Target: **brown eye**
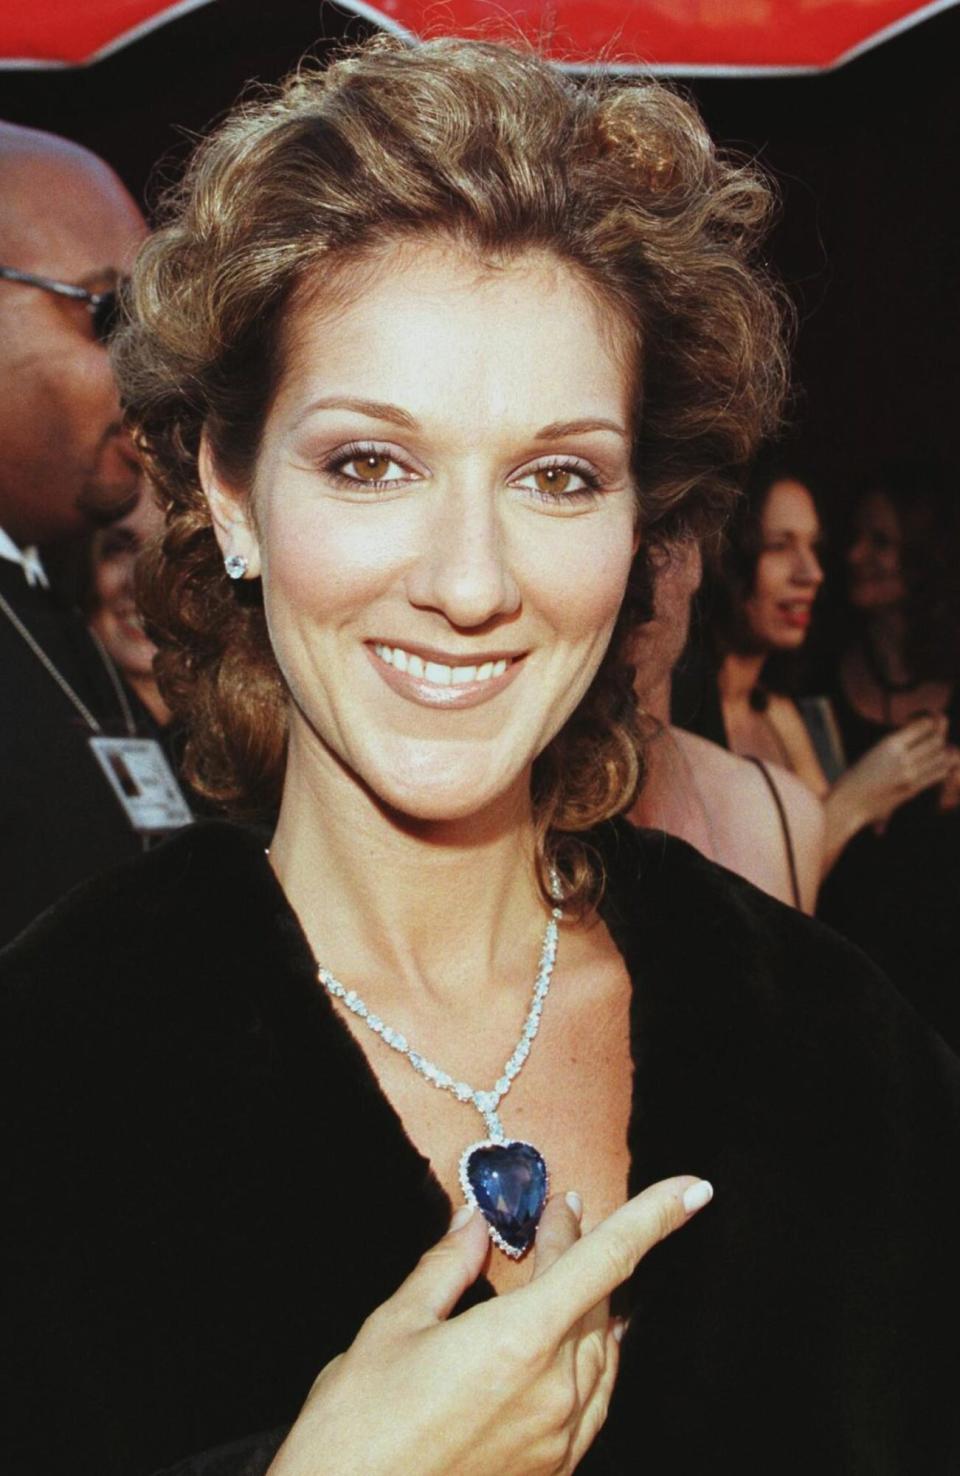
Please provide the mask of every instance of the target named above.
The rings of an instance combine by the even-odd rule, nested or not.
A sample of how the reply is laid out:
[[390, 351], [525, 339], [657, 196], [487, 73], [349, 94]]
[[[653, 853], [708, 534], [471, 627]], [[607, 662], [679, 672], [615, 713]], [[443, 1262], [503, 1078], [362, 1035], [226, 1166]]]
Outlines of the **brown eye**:
[[569, 490], [570, 483], [573, 475], [569, 470], [562, 467], [541, 467], [534, 474], [535, 484], [538, 490], [545, 493], [561, 494]]
[[354, 456], [350, 464], [356, 477], [360, 480], [373, 482], [383, 480], [392, 464], [391, 458], [381, 453], [370, 453], [362, 455]]

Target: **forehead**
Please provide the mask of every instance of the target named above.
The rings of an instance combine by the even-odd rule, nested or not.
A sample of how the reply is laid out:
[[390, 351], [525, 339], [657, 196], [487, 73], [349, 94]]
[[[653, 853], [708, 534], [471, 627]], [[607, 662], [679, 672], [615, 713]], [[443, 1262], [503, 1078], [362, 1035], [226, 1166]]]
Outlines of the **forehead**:
[[400, 404], [418, 421], [440, 419], [455, 405], [462, 428], [471, 421], [478, 432], [494, 417], [500, 425], [532, 419], [544, 424], [559, 415], [558, 404], [576, 405], [576, 415], [626, 413], [630, 392], [631, 335], [574, 270], [547, 253], [530, 253], [493, 265], [447, 243], [397, 243], [361, 269], [340, 273], [331, 296], [317, 279], [293, 300], [287, 317], [285, 367], [276, 402], [288, 409], [298, 400], [332, 390]]
[[899, 537], [899, 521], [896, 510], [890, 498], [884, 492], [876, 491], [864, 495], [855, 510], [855, 521], [860, 527], [869, 526], [882, 531], [891, 537]]
[[163, 513], [152, 491], [144, 486], [131, 512], [98, 530], [97, 537], [101, 542], [104, 537], [118, 533], [128, 536], [132, 544], [144, 542], [160, 531], [163, 526]]
[[762, 524], [765, 532], [776, 528], [802, 530], [819, 529], [819, 521], [813, 499], [807, 487], [797, 480], [784, 478], [773, 483], [765, 501], [762, 518]]
[[2, 185], [5, 198], [4, 227], [0, 235], [0, 249], [9, 264], [40, 274], [77, 283], [104, 271], [126, 272], [145, 233], [144, 221], [132, 198], [108, 168], [94, 161], [29, 156], [7, 165], [2, 172]]

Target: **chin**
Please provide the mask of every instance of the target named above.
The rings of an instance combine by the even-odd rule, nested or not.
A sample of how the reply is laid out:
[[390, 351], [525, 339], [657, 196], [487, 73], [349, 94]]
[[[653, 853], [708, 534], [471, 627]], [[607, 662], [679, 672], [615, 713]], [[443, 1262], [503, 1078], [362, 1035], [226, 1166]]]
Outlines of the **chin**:
[[851, 590], [848, 596], [848, 600], [851, 608], [868, 613], [874, 611], [894, 608], [901, 603], [901, 597], [897, 594], [888, 594], [881, 589], [873, 588], [871, 589]]
[[786, 652], [798, 650], [805, 644], [808, 634], [807, 630], [787, 632], [777, 638], [772, 644], [772, 650]]
[[529, 770], [492, 771], [477, 763], [438, 761], [434, 758], [420, 759], [394, 768], [388, 773], [378, 766], [358, 775], [378, 804], [396, 815], [415, 823], [430, 824], [458, 823], [500, 809], [504, 804], [515, 805], [518, 795], [529, 793]]

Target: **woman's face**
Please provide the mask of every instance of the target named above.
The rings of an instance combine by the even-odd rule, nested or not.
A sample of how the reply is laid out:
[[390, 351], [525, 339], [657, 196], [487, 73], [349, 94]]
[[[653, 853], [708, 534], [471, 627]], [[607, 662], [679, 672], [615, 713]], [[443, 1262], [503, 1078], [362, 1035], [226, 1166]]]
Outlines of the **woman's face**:
[[761, 515], [761, 541], [753, 592], [744, 603], [745, 618], [758, 650], [791, 650], [803, 645], [811, 621], [813, 604], [824, 577], [819, 554], [821, 528], [812, 496], [803, 484], [792, 479], [774, 482], [769, 491]]
[[897, 606], [903, 602], [906, 591], [901, 569], [901, 532], [896, 511], [890, 499], [880, 491], [864, 496], [856, 509], [853, 521], [852, 540], [847, 550], [848, 597], [851, 605], [863, 611], [879, 610]]
[[578, 705], [599, 666], [620, 606], [635, 546], [635, 494], [630, 471], [630, 399], [623, 342], [576, 277], [554, 259], [534, 254], [491, 271], [451, 247], [429, 242], [391, 248], [344, 308], [302, 306], [289, 324], [289, 360], [266, 424], [250, 504], [224, 494], [206, 457], [206, 476], [223, 549], [244, 553], [262, 580], [270, 636], [291, 697], [290, 765], [353, 776], [396, 812], [422, 820], [461, 818], [529, 785], [529, 766]]
[[93, 576], [95, 608], [90, 618], [90, 624], [120, 671], [130, 678], [151, 676], [156, 649], [143, 630], [134, 595], [134, 575], [136, 562], [144, 546], [160, 530], [162, 515], [152, 496], [144, 489], [131, 513], [95, 534], [92, 545]]

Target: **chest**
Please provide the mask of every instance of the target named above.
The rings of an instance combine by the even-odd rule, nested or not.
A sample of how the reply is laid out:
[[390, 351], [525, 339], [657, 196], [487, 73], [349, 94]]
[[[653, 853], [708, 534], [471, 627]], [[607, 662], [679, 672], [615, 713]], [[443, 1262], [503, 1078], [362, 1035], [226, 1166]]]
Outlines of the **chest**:
[[[631, 1107], [633, 1070], [630, 1048], [630, 985], [620, 959], [583, 979], [573, 972], [555, 980], [532, 1051], [498, 1109], [506, 1136], [535, 1144], [547, 1162], [552, 1196], [576, 1189], [584, 1203], [583, 1226], [588, 1229], [625, 1201], [629, 1163], [627, 1135]], [[368, 1065], [414, 1147], [428, 1160], [453, 1209], [464, 1201], [459, 1181], [459, 1164], [464, 1148], [487, 1137], [486, 1125], [475, 1107], [427, 1084], [403, 1056], [387, 1048], [349, 1017], [343, 1021], [365, 1053]], [[485, 1028], [479, 1019], [471, 1031], [443, 1038], [442, 1032], [431, 1037], [429, 1057], [440, 1067], [479, 1090], [491, 1088], [516, 1043], [509, 1031]], [[484, 1273], [498, 1293], [528, 1281], [532, 1270], [531, 1255], [516, 1263], [494, 1250]]]
[[887, 690], [881, 687], [865, 668], [862, 658], [856, 652], [846, 658], [841, 667], [841, 678], [843, 694], [854, 716], [884, 728], [901, 727], [920, 714], [941, 714], [949, 711], [953, 701], [953, 689], [948, 682], [926, 681], [904, 690]]
[[745, 704], [729, 710], [724, 705], [724, 719], [731, 750], [738, 755], [758, 758], [767, 763], [778, 764], [794, 773], [816, 794], [822, 796], [826, 791], [827, 785], [809, 735], [793, 703], [786, 699], [773, 697], [764, 711], [756, 711]]

